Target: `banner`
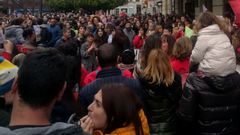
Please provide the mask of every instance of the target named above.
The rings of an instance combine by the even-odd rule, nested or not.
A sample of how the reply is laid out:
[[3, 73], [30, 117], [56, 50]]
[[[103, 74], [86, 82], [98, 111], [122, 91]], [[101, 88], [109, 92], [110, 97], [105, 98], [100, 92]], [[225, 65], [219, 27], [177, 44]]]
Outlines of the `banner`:
[[235, 22], [238, 26], [239, 28], [240, 26], [240, 0], [229, 0], [229, 3], [236, 17]]

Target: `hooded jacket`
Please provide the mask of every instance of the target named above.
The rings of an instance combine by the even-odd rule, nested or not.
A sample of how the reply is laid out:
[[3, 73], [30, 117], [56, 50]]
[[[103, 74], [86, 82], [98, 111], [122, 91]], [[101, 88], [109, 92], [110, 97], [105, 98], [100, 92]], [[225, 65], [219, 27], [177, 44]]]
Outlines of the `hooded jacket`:
[[190, 58], [190, 62], [193, 64], [199, 64], [199, 70], [203, 71], [205, 74], [212, 75], [225, 76], [229, 74], [234, 73], [236, 69], [236, 58], [234, 50], [229, 38], [227, 36], [223, 31], [221, 31], [218, 25], [214, 24], [202, 29], [199, 31], [197, 41], [195, 46], [192, 52], [192, 54]]
[[179, 117], [182, 123], [181, 126], [186, 125], [181, 130], [185, 132], [184, 135], [188, 130], [188, 134], [193, 135], [238, 135], [240, 130], [239, 131], [240, 123], [239, 125], [240, 119], [240, 114], [239, 110], [240, 104], [240, 74], [236, 73], [231, 74], [225, 77], [213, 76], [208, 77], [200, 75], [199, 73], [191, 73], [188, 78], [186, 84], [185, 88], [184, 88], [182, 97], [180, 101], [179, 113]]
[[36, 126], [28, 126], [22, 127], [24, 126], [18, 126], [6, 128], [0, 127], [0, 134], [3, 135], [89, 135], [86, 133], [84, 133], [81, 127], [75, 125], [62, 123], [57, 123], [47, 126], [40, 126], [42, 127]]
[[8, 41], [9, 40], [15, 45], [24, 43], [25, 41], [23, 37], [23, 30], [21, 26], [19, 25], [14, 25], [7, 27], [5, 30], [5, 37]]

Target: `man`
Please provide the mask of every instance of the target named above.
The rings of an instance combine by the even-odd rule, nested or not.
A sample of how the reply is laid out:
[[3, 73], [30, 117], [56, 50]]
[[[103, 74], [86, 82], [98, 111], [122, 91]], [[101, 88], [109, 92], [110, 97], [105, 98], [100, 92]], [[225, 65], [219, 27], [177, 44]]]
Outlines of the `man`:
[[104, 68], [97, 72], [96, 79], [96, 80], [92, 82], [81, 90], [80, 95], [80, 101], [79, 101], [83, 110], [81, 111], [84, 111], [80, 113], [87, 113], [87, 108], [93, 100], [94, 95], [96, 94], [101, 86], [102, 85], [106, 83], [122, 83], [128, 86], [134, 90], [134, 92], [140, 96], [138, 93], [140, 86], [139, 82], [136, 80], [124, 77], [122, 71], [118, 68], [116, 66], [117, 64], [118, 54], [115, 46], [111, 44], [105, 44], [100, 47], [99, 47], [97, 55], [98, 56], [97, 59], [100, 66]]
[[13, 84], [12, 88], [12, 92], [14, 97], [13, 102], [13, 106], [10, 123], [8, 128], [0, 128], [0, 133], [6, 135], [30, 135], [34, 134], [55, 135], [80, 135], [84, 134], [80, 126], [62, 123], [57, 123], [51, 124], [49, 120], [50, 115], [55, 102], [60, 100], [64, 92], [66, 85], [66, 67], [64, 57], [57, 50], [53, 49], [41, 49], [43, 50], [34, 51], [26, 56], [25, 60], [22, 65], [18, 72], [18, 77]]
[[56, 42], [55, 47], [59, 46], [60, 44], [65, 43], [71, 40], [71, 29], [65, 28], [63, 30], [63, 34], [62, 38], [61, 38]]
[[128, 38], [130, 42], [132, 48], [133, 37], [134, 38], [135, 37], [135, 33], [132, 29], [131, 23], [129, 22], [128, 21], [125, 25], [125, 29], [123, 31], [124, 33]]
[[48, 31], [51, 33], [52, 37], [50, 41], [47, 46], [50, 47], [54, 47], [55, 44], [57, 40], [59, 40], [61, 37], [61, 29], [59, 25], [57, 24], [57, 20], [54, 18], [53, 17], [50, 21], [50, 26], [48, 27]]

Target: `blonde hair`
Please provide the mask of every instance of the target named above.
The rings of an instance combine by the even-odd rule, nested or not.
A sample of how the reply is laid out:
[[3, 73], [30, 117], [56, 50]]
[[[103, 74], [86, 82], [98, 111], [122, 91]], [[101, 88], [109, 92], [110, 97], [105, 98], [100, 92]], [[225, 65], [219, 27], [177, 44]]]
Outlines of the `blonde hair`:
[[173, 50], [172, 54], [174, 58], [181, 60], [183, 60], [191, 55], [192, 49], [192, 44], [191, 40], [187, 37], [182, 37], [178, 39], [173, 48]]
[[150, 53], [147, 60], [146, 66], [143, 71], [143, 78], [147, 79], [152, 81], [149, 83], [154, 83], [158, 84], [162, 83], [166, 85], [166, 86], [170, 86], [173, 83], [174, 79], [174, 72], [169, 61], [169, 59], [166, 53], [165, 53], [160, 49], [152, 49]]

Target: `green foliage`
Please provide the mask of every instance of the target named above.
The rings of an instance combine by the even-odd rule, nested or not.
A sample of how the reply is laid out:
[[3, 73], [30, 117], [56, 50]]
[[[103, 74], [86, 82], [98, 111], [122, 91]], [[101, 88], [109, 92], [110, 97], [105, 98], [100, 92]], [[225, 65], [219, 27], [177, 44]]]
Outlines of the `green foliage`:
[[120, 5], [122, 5], [128, 1], [126, 0], [45, 0], [46, 4], [51, 8], [57, 10], [63, 10], [67, 11], [72, 10], [76, 10], [80, 8], [82, 8], [86, 10], [92, 11], [101, 9], [104, 10], [112, 9]]

